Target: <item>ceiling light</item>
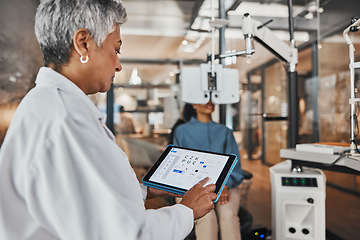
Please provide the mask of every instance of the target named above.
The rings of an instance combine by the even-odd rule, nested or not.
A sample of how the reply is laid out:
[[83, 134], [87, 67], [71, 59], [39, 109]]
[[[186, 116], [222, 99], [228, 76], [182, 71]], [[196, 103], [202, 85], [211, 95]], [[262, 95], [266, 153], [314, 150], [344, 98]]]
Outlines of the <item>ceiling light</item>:
[[199, 40], [200, 34], [200, 33], [196, 31], [190, 31], [192, 30], [188, 31], [187, 31], [185, 36], [184, 38], [188, 41], [193, 41], [191, 42], [197, 41], [198, 38]]
[[183, 40], [181, 44], [183, 45], [187, 45], [188, 43], [188, 41], [187, 40]]
[[[185, 36], [185, 40], [183, 40], [179, 47], [179, 51], [180, 51], [188, 53], [192, 53], [196, 51], [201, 45], [207, 37], [208, 35], [208, 33], [202, 33], [195, 31], [188, 31]], [[186, 43], [188, 44], [183, 44], [184, 41], [188, 42]]]
[[310, 2], [307, 6], [307, 10], [312, 13], [317, 11], [318, 9], [318, 7], [316, 3], [315, 4], [315, 0], [314, 2]]
[[[309, 41], [309, 33], [304, 31], [295, 31], [294, 33], [294, 37], [295, 41], [305, 42]], [[290, 39], [290, 35], [289, 32], [285, 31], [275, 30], [272, 31], [280, 40], [287, 41]]]
[[[211, 0], [204, 0], [204, 1], [201, 6], [198, 13], [199, 16], [208, 17], [212, 17], [214, 14], [214, 17], [218, 17], [218, 1], [211, 2], [213, 1]], [[214, 13], [212, 10], [212, 3], [214, 3]]]
[[[225, 32], [225, 38], [228, 39], [244, 39], [244, 36], [242, 30], [238, 28], [227, 28]], [[294, 33], [294, 37], [295, 41], [305, 42], [309, 41], [309, 33], [304, 31], [295, 31]], [[288, 31], [278, 30], [272, 30], [272, 31], [280, 40], [287, 41], [290, 39], [290, 36]]]
[[270, 3], [272, 4], [263, 4], [252, 2], [241, 2], [241, 4], [233, 11], [229, 11], [228, 14], [231, 15], [243, 15], [246, 13], [251, 13], [252, 16], [275, 17], [282, 17], [287, 18], [288, 16], [288, 10], [287, 6], [278, 4]]
[[212, 29], [210, 25], [210, 19], [202, 19], [202, 23], [201, 24], [200, 29], [203, 30], [211, 31]]
[[199, 15], [194, 21], [192, 25], [191, 24], [191, 29], [196, 30], [200, 30], [210, 32], [212, 29], [210, 25], [210, 18], [199, 17]]
[[313, 19], [314, 16], [312, 12], [308, 12], [310, 13], [307, 13], [304, 17], [307, 19]]
[[195, 29], [199, 29], [201, 25], [201, 17], [197, 16], [193, 22], [191, 26], [191, 28]]
[[10, 76], [8, 80], [14, 83], [18, 80], [16, 78], [15, 76]]
[[179, 51], [187, 53], [194, 53], [198, 48], [194, 43], [190, 43], [186, 45], [180, 45], [178, 49]]
[[122, 27], [122, 35], [126, 35], [145, 36], [162, 36], [177, 37], [184, 36], [185, 33], [186, 35], [186, 30], [184, 29], [178, 30], [180, 29], [155, 29], [150, 27], [146, 28], [128, 28], [124, 27], [123, 29]]

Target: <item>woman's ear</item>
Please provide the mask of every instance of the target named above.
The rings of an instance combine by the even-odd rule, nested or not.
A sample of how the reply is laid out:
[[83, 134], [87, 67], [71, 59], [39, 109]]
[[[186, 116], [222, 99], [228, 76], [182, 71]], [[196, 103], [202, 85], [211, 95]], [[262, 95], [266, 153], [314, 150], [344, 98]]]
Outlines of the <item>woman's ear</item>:
[[91, 38], [89, 33], [88, 30], [81, 28], [83, 29], [79, 29], [74, 33], [73, 38], [73, 44], [75, 51], [80, 55], [78, 56], [84, 57], [88, 56], [89, 46]]

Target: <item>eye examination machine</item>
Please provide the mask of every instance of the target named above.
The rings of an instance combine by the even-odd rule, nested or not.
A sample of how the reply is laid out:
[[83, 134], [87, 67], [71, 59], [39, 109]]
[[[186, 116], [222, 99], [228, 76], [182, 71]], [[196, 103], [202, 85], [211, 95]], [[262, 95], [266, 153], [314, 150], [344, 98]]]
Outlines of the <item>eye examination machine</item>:
[[272, 230], [273, 239], [279, 240], [286, 239], [303, 239], [326, 240], [325, 207], [326, 177], [320, 169], [324, 169], [332, 171], [356, 174], [358, 175], [360, 170], [360, 155], [355, 142], [356, 125], [357, 117], [355, 111], [355, 105], [360, 99], [355, 97], [354, 74], [354, 68], [360, 68], [360, 62], [354, 62], [354, 47], [348, 35], [351, 32], [355, 32], [359, 30], [360, 20], [354, 19], [349, 27], [344, 30], [343, 35], [349, 47], [350, 65], [349, 63], [350, 75], [350, 90], [351, 92], [349, 101], [351, 114], [351, 134], [349, 146], [345, 147], [335, 146], [324, 144], [302, 144], [296, 145], [296, 148], [281, 149], [280, 154], [282, 158], [289, 159], [270, 168], [272, 195]]

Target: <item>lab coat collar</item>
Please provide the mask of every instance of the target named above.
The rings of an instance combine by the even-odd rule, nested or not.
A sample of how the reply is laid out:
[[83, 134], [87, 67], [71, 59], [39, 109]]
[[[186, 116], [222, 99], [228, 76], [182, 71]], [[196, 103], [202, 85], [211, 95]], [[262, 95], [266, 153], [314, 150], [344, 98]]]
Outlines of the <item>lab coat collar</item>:
[[87, 105], [89, 109], [95, 117], [99, 119], [103, 124], [104, 122], [105, 116], [100, 112], [94, 104], [82, 90], [75, 84], [64, 76], [50, 68], [46, 67], [41, 67], [39, 71], [35, 82], [37, 86], [46, 85], [52, 85], [57, 88], [63, 91], [77, 96]]

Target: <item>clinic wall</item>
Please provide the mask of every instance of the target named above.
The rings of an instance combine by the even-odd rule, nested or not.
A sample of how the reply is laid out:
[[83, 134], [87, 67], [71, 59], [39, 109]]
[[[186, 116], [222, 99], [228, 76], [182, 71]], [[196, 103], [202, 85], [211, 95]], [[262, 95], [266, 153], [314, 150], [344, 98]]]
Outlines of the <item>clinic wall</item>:
[[35, 77], [39, 68], [42, 64], [42, 56], [34, 34], [34, 17], [39, 1], [33, 0], [21, 1], [23, 0], [15, 0], [9, 1], [1, 0], [0, 3], [0, 145], [2, 142], [6, 131], [17, 106], [22, 98], [34, 85]]

